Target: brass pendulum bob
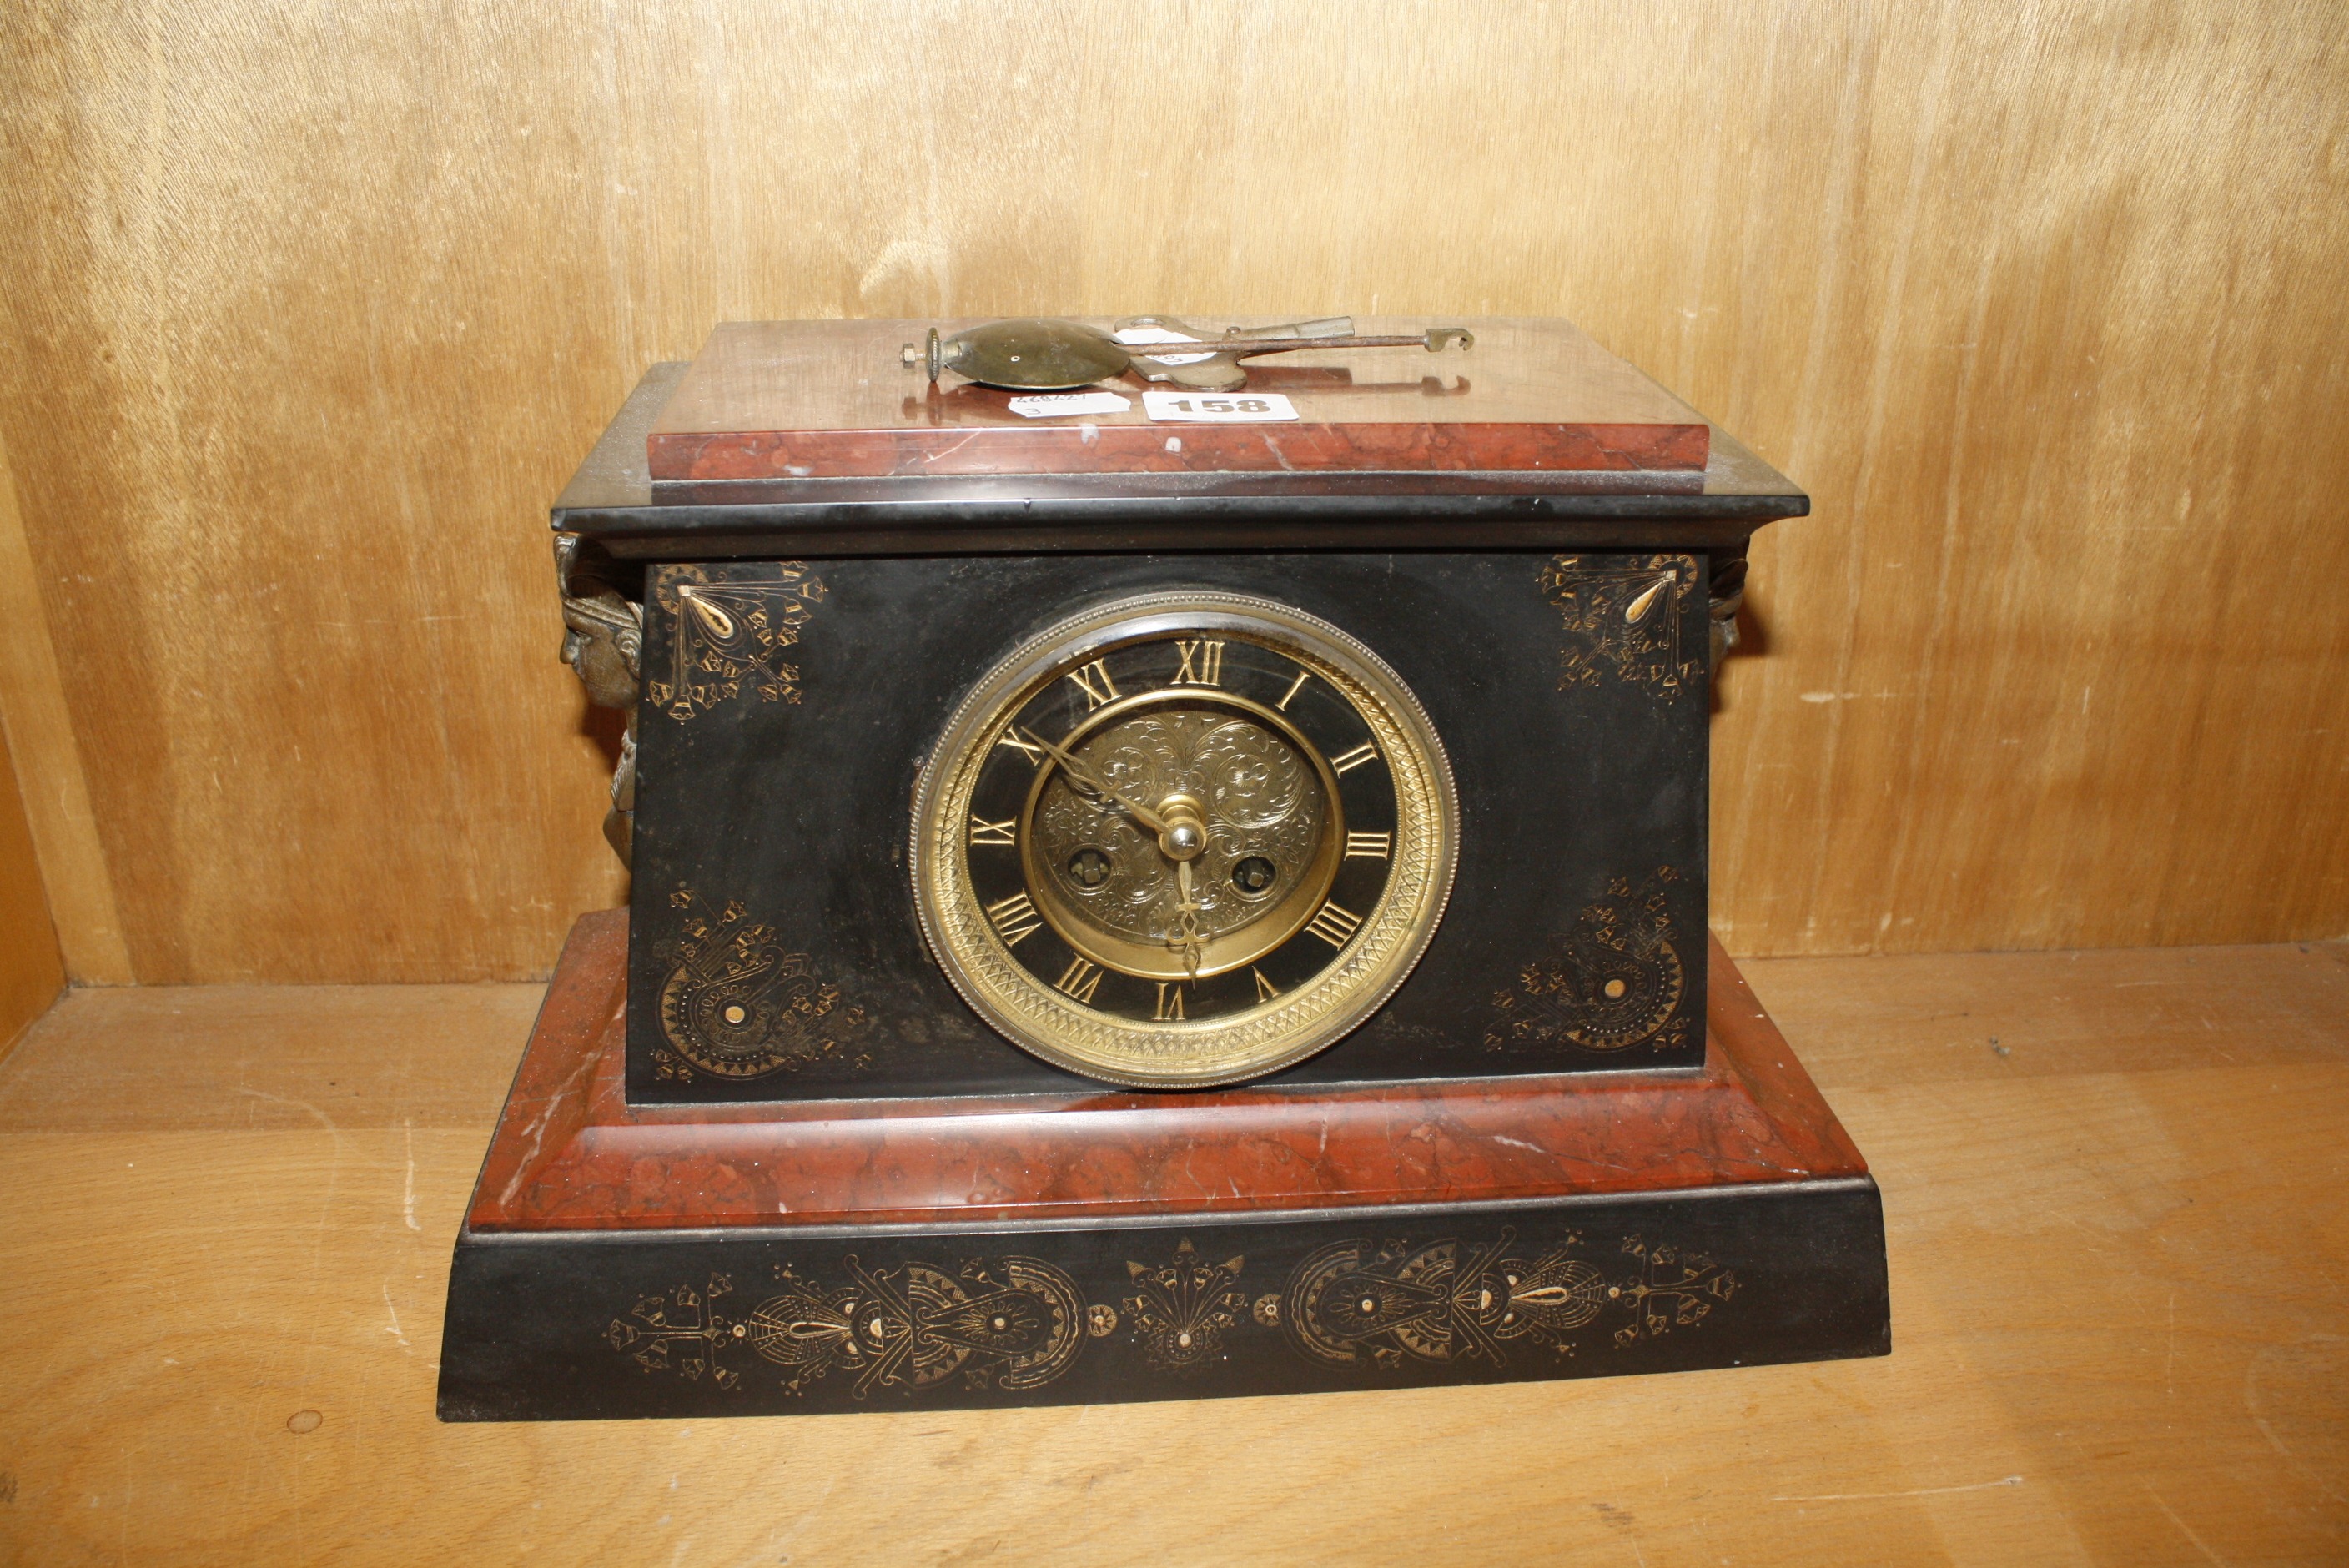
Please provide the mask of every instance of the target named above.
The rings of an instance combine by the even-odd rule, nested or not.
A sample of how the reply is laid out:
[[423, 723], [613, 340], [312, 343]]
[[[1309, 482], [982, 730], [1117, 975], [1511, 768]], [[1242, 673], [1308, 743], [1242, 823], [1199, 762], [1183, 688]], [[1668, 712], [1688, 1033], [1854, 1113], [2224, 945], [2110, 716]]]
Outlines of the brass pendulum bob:
[[[1416, 335], [1354, 335], [1350, 317], [1340, 317], [1264, 329], [1229, 329], [1224, 336], [1186, 335], [1178, 341], [1127, 344], [1095, 327], [1067, 320], [1033, 318], [992, 322], [945, 338], [932, 327], [925, 346], [905, 345], [901, 359], [909, 367], [926, 367], [934, 385], [947, 369], [981, 385], [1022, 391], [1065, 391], [1097, 383], [1132, 370], [1146, 378], [1203, 390], [1231, 391], [1246, 384], [1241, 360], [1260, 355], [1298, 351], [1418, 346], [1435, 354], [1456, 341], [1464, 352], [1473, 347], [1474, 336], [1465, 327], [1436, 327]], [[1148, 329], [1192, 335], [1197, 331], [1174, 318], [1146, 316], [1123, 320], [1116, 330]]]

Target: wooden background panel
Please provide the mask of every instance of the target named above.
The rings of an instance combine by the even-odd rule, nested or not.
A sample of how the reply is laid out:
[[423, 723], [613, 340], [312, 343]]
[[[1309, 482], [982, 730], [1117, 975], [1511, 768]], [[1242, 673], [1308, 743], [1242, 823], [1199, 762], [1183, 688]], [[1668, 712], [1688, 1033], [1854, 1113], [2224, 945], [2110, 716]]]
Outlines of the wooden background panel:
[[[2349, 252], [2349, 24], [2333, 5], [704, 5], [613, 15], [542, 5], [75, 5], [59, 0], [0, 36], [0, 419], [68, 725], [44, 727], [19, 769], [87, 789], [82, 817], [26, 790], [59, 909], [118, 910], [128, 968], [143, 980], [476, 978], [543, 974], [572, 914], [620, 892], [596, 830], [610, 744], [558, 664], [543, 509], [639, 372], [729, 318], [1125, 311], [1564, 314], [1702, 407], [1815, 491], [1817, 516], [1766, 531], [1755, 552], [1754, 656], [1730, 667], [1716, 738], [1717, 923], [1746, 954], [2260, 940], [2349, 931], [2348, 622], [2327, 607], [2349, 565], [2342, 257]], [[78, 973], [109, 972], [96, 917], [60, 921]], [[8, 712], [45, 700], [7, 661]]]
[[[52, 667], [43, 667], [34, 686], [47, 703], [0, 700], [0, 1056], [5, 1056], [24, 1029], [49, 1006], [66, 982], [62, 957], [36, 849], [19, 785], [8, 734], [45, 721], [61, 736], [69, 725]], [[23, 667], [48, 651], [5, 449], [0, 446], [0, 694], [16, 698]], [[127, 956], [116, 953], [118, 972], [127, 970]]]
[[61, 959], [35, 856], [34, 847], [17, 790], [4, 733], [0, 735], [0, 1057], [5, 1057], [29, 1024], [47, 1009], [66, 982]]

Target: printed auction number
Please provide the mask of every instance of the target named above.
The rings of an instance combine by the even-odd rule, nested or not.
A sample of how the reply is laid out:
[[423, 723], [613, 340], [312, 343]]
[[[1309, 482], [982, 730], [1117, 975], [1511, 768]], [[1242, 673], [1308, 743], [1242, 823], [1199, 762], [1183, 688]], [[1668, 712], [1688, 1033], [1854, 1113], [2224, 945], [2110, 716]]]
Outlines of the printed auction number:
[[1277, 394], [1226, 396], [1205, 396], [1194, 393], [1144, 392], [1145, 411], [1150, 418], [1160, 421], [1268, 422], [1299, 419], [1299, 416], [1288, 397]]

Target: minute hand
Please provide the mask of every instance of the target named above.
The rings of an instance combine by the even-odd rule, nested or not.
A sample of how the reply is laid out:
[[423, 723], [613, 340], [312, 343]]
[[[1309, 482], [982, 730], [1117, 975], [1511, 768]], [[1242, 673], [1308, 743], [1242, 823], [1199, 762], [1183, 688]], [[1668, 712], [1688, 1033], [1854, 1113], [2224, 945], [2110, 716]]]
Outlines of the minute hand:
[[1168, 830], [1165, 821], [1154, 811], [1111, 789], [1097, 779], [1065, 749], [1031, 730], [1025, 734], [1058, 761], [1073, 782], [1087, 791], [1105, 798], [1133, 816], [1142, 826], [1154, 834], [1163, 834]]

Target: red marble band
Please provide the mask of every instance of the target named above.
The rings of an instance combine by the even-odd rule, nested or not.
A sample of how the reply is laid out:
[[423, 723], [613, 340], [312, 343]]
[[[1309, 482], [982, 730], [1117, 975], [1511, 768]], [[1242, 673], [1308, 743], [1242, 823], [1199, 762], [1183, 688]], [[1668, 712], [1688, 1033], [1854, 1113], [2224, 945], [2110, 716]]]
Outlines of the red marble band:
[[477, 1232], [1059, 1220], [1510, 1200], [1860, 1176], [1867, 1165], [1724, 954], [1712, 951], [1707, 1066], [1701, 1073], [1469, 1079], [1340, 1089], [1247, 1088], [1174, 1096], [1108, 1092], [988, 1100], [822, 1101], [704, 1108], [627, 1107], [621, 1084], [626, 914], [616, 910], [583, 917], [568, 942], [491, 1148], [469, 1220]]

